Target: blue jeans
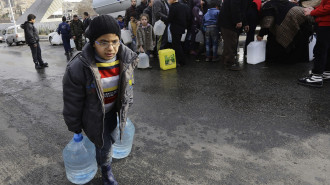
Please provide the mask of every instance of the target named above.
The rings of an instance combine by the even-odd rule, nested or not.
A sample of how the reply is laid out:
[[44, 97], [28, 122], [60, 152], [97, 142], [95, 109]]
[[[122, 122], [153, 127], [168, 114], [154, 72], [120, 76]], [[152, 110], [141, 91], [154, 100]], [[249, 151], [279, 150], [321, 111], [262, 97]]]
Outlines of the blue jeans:
[[115, 141], [117, 136], [118, 131], [117, 122], [117, 114], [113, 111], [111, 111], [105, 114], [104, 123], [104, 131], [103, 136], [104, 140], [104, 144], [103, 148], [100, 148], [96, 147], [96, 158], [98, 165], [103, 166], [107, 166], [111, 165], [112, 159], [112, 145]]
[[217, 57], [218, 44], [219, 36], [219, 31], [217, 27], [206, 27], [205, 37], [206, 55], [207, 57], [211, 57], [211, 50], [213, 54], [214, 59], [216, 57]]

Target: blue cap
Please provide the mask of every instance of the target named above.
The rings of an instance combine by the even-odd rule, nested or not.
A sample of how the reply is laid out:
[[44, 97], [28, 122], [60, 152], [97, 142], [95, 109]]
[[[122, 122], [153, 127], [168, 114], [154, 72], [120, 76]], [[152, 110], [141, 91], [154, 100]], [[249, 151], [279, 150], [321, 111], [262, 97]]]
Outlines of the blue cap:
[[78, 134], [74, 134], [74, 137], [73, 138], [75, 142], [79, 142], [82, 141], [83, 137], [84, 136], [80, 133]]

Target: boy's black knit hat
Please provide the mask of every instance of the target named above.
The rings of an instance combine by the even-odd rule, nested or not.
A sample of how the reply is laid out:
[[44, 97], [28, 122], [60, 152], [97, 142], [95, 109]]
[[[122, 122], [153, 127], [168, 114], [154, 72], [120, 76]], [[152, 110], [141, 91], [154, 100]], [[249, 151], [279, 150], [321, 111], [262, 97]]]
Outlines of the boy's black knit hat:
[[112, 17], [108, 15], [101, 15], [99, 16], [94, 18], [91, 22], [89, 26], [86, 31], [85, 35], [89, 38], [91, 44], [94, 44], [95, 40], [99, 37], [105, 34], [111, 34], [109, 33], [116, 34], [119, 38], [120, 40], [121, 36], [121, 31], [119, 26], [116, 20]]

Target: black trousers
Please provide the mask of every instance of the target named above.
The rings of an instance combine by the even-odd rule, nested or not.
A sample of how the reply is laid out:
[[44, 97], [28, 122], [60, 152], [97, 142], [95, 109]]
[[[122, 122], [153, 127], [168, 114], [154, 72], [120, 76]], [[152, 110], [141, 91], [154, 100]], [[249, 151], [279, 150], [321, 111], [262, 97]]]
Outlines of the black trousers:
[[178, 64], [183, 65], [185, 64], [185, 58], [183, 49], [181, 44], [181, 40], [182, 34], [174, 33], [172, 35], [172, 46], [175, 51], [176, 56], [176, 60]]
[[315, 74], [323, 74], [324, 71], [330, 71], [330, 26], [320, 26], [316, 32], [317, 36], [317, 39], [316, 44], [314, 48], [314, 58], [315, 56], [314, 63], [314, 67], [312, 71]]
[[43, 62], [41, 54], [41, 50], [39, 42], [35, 43], [37, 44], [37, 47], [34, 47], [34, 45], [30, 45], [31, 53], [32, 53], [33, 61], [36, 64], [43, 65], [44, 62]]
[[70, 39], [70, 35], [62, 35], [62, 39], [65, 52], [65, 53], [69, 53], [71, 50]]
[[258, 14], [258, 10], [256, 9], [250, 9], [247, 14], [247, 17], [249, 25], [249, 31], [247, 33], [245, 44], [244, 51], [244, 55], [248, 54], [247, 53], [247, 47], [249, 43], [254, 41], [255, 35], [255, 31], [259, 21]]

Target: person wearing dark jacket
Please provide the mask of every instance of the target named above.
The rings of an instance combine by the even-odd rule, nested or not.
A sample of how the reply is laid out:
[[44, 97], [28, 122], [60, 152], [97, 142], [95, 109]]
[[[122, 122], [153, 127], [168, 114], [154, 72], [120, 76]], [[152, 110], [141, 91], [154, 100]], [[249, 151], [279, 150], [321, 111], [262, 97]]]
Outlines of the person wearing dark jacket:
[[71, 59], [70, 58], [70, 55], [72, 55], [71, 50], [70, 42], [71, 34], [70, 35], [71, 30], [69, 25], [70, 24], [66, 23], [66, 18], [64, 15], [62, 18], [63, 23], [59, 24], [58, 30], [57, 28], [57, 32], [60, 36], [61, 35], [65, 52], [66, 57], [67, 55], [67, 60]]
[[84, 32], [84, 27], [82, 21], [80, 20], [79, 19], [77, 15], [75, 15], [74, 14], [73, 19], [70, 25], [71, 31], [71, 36], [73, 37], [76, 47], [77, 50], [80, 51], [81, 51], [82, 47], [82, 36]]
[[84, 31], [85, 32], [91, 21], [90, 17], [88, 13], [89, 12], [84, 12], [84, 17], [83, 21]]
[[[165, 0], [154, 0], [154, 2], [152, 8], [152, 21], [153, 21], [152, 25], [154, 26], [156, 21], [160, 20], [164, 22], [166, 26], [165, 30], [167, 30], [167, 20], [169, 12], [169, 6], [167, 1]], [[156, 36], [159, 37], [155, 40], [159, 41], [157, 43], [157, 51], [161, 49], [165, 49], [167, 47], [168, 39], [167, 31], [164, 31], [164, 34], [161, 36]]]
[[125, 27], [128, 28], [128, 25], [130, 21], [130, 17], [134, 14], [136, 19], [137, 19], [136, 14], [137, 16], [136, 4], [136, 0], [131, 0], [131, 5], [127, 10], [126, 8], [125, 17], [125, 22], [124, 20], [125, 24]]
[[299, 84], [308, 86], [317, 87], [323, 87], [323, 81], [330, 81], [330, 23], [330, 0], [322, 0], [320, 5], [315, 8], [311, 7], [304, 9], [305, 15], [310, 15], [316, 17], [315, 21], [317, 22], [318, 28], [316, 32], [317, 36], [316, 44], [314, 48], [314, 66], [311, 75], [304, 78], [299, 79], [298, 82]]
[[141, 2], [139, 6], [138, 5], [136, 9], [137, 15], [137, 17], [135, 18], [139, 19], [141, 14], [143, 13], [144, 9], [148, 7], [148, 3], [147, 0], [141, 0]]
[[221, 29], [221, 31], [224, 43], [223, 55], [223, 61], [227, 68], [234, 71], [241, 70], [238, 61], [236, 61], [238, 41], [239, 35], [243, 26], [246, 31], [250, 30], [246, 19], [247, 0], [225, 0], [222, 5], [219, 15], [218, 21], [218, 25]]
[[41, 69], [44, 67], [48, 67], [48, 63], [44, 62], [41, 55], [41, 50], [39, 42], [39, 37], [37, 29], [34, 26], [36, 16], [33, 14], [29, 14], [25, 23], [21, 25], [21, 28], [24, 29], [25, 39], [26, 42], [30, 47], [32, 53], [33, 61], [35, 64], [35, 68], [37, 69]]
[[185, 65], [185, 58], [181, 42], [182, 33], [183, 35], [185, 33], [185, 29], [187, 29], [187, 24], [189, 20], [189, 18], [186, 9], [190, 9], [187, 5], [179, 3], [178, 0], [169, 0], [169, 4], [171, 4], [167, 21], [170, 26], [170, 30], [172, 37], [172, 46], [175, 51], [178, 66], [182, 66]]
[[143, 13], [147, 14], [149, 17], [149, 23], [152, 24], [152, 11], [153, 1], [155, 0], [149, 0], [148, 5], [143, 11]]
[[[79, 134], [83, 130], [87, 136], [96, 145], [96, 160], [101, 169], [103, 183], [107, 185], [116, 185], [118, 184], [113, 175], [111, 165], [112, 156], [111, 151], [112, 146], [115, 141], [118, 129], [120, 129], [120, 140], [122, 137], [127, 118], [129, 108], [133, 102], [133, 90], [134, 78], [133, 73], [139, 60], [137, 54], [120, 42], [121, 35], [121, 31], [115, 19], [108, 15], [102, 15], [95, 18], [91, 21], [89, 29], [87, 29], [86, 34], [90, 41], [84, 46], [83, 50], [71, 59], [67, 66], [63, 79], [63, 98], [64, 102], [63, 115], [69, 131]], [[117, 128], [117, 113], [119, 120], [119, 128]]]

